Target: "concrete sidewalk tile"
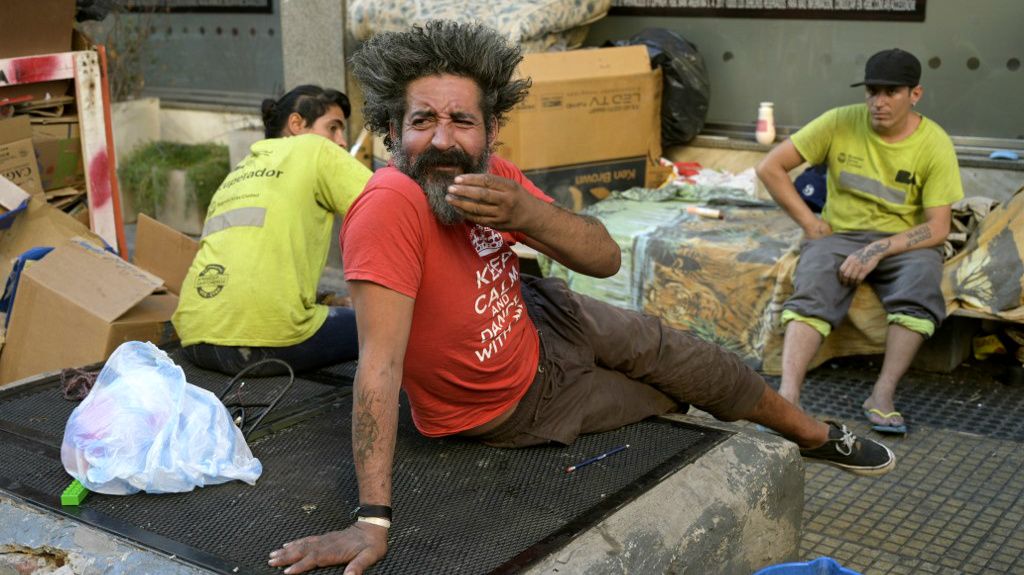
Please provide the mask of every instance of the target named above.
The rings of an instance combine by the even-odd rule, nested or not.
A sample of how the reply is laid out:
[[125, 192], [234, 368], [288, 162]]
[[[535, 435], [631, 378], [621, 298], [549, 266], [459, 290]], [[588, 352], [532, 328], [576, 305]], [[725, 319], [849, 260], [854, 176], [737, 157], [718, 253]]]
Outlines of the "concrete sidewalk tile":
[[[807, 470], [802, 561], [831, 554], [845, 566], [863, 573], [886, 575], [929, 573], [1024, 574], [1024, 449], [1024, 419], [1018, 415], [1024, 407], [1024, 389], [999, 386], [981, 376], [909, 374], [897, 392], [897, 406], [910, 414], [911, 434], [895, 439], [872, 434], [861, 420], [856, 399], [867, 395], [876, 375], [872, 370], [844, 368], [812, 371], [803, 392], [805, 404], [821, 408], [810, 412], [820, 418], [839, 419], [856, 433], [883, 440], [898, 456], [896, 471], [875, 479], [853, 478], [835, 469], [814, 467]], [[875, 554], [867, 558], [868, 548]]]

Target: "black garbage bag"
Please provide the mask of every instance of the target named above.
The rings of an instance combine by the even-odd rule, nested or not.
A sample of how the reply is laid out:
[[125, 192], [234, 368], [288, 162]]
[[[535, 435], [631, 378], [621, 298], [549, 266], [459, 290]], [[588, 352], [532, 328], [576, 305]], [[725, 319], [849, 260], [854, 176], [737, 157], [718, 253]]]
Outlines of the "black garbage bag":
[[661, 109], [661, 138], [663, 147], [685, 144], [692, 140], [702, 129], [706, 120], [710, 97], [710, 85], [704, 61], [696, 46], [675, 33], [661, 28], [648, 28], [624, 41], [617, 41], [608, 43], [616, 46], [643, 45], [647, 48], [652, 66], [661, 68], [663, 76], [663, 89]]
[[91, 20], [101, 21], [105, 19], [108, 14], [116, 8], [117, 0], [76, 0], [76, 19], [79, 23]]

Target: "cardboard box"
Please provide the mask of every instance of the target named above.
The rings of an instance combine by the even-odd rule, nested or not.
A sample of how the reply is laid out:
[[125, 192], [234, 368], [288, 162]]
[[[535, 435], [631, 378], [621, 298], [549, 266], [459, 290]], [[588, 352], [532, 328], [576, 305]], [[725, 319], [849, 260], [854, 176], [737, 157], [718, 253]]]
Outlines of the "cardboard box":
[[32, 132], [32, 139], [37, 142], [41, 141], [62, 140], [73, 138], [80, 138], [80, 123], [77, 115], [65, 115], [56, 117], [30, 117]]
[[0, 230], [7, 229], [13, 225], [17, 214], [10, 214], [10, 213], [23, 207], [27, 209], [27, 204], [31, 197], [30, 195], [5, 177], [0, 176]]
[[43, 190], [50, 190], [81, 185], [85, 183], [81, 142], [77, 137], [68, 139], [34, 142], [34, 147], [39, 170], [39, 174]]
[[[41, 260], [26, 267], [20, 280], [7, 335], [7, 345], [0, 357], [0, 386], [39, 373], [70, 367], [79, 367], [103, 361], [123, 342], [132, 340], [149, 341], [162, 346], [177, 339], [170, 321], [177, 305], [181, 284], [199, 246], [198, 242], [144, 215], [136, 231], [135, 266], [79, 238], [56, 243], [57, 247]], [[61, 222], [69, 225], [57, 234], [69, 232], [71, 218], [33, 197], [32, 205], [46, 213], [57, 212]]]
[[160, 346], [175, 340], [170, 319], [177, 306], [177, 296], [160, 290], [164, 280], [109, 253], [81, 241], [67, 240], [42, 259], [26, 267], [21, 275], [6, 335], [6, 345], [0, 358], [0, 385], [40, 373], [68, 367], [78, 367], [102, 361], [121, 343], [131, 340], [150, 341]]
[[13, 260], [31, 248], [44, 246], [55, 247], [70, 238], [83, 238], [97, 246], [104, 246], [103, 240], [75, 218], [47, 204], [43, 195], [31, 196], [26, 210], [18, 214], [8, 228], [0, 228], [0, 285], [5, 285], [11, 270]]
[[661, 155], [660, 134], [660, 108], [662, 85], [660, 70], [652, 70], [646, 48], [642, 46], [623, 47], [530, 54], [526, 55], [519, 69], [520, 76], [532, 78], [533, 84], [528, 97], [511, 112], [508, 123], [499, 131], [499, 154], [513, 161], [535, 184], [562, 204], [577, 209], [595, 202], [612, 191], [662, 183], [648, 178], [648, 168], [656, 166]]
[[[0, 230], [10, 229], [19, 214], [24, 212], [31, 198], [29, 194], [4, 177], [0, 175]], [[0, 350], [1, 352], [5, 341], [5, 323], [6, 314], [0, 312]], [[2, 282], [6, 285], [6, 279]]]
[[79, 122], [77, 116], [71, 115], [52, 118], [32, 118], [32, 138], [38, 164], [42, 188], [46, 191], [61, 188], [80, 185], [85, 183]]
[[[75, 0], [3, 0], [2, 15], [0, 22], [0, 59], [67, 52], [72, 49], [72, 37], [76, 4]], [[63, 80], [11, 86], [4, 86], [6, 79], [0, 73], [0, 100], [28, 95], [37, 100], [50, 96], [63, 96], [71, 82]]]
[[87, 203], [88, 202], [82, 201], [67, 212], [70, 216], [83, 225], [88, 227], [90, 223], [90, 214]]
[[136, 265], [162, 278], [168, 291], [179, 296], [186, 274], [199, 249], [199, 242], [180, 232], [144, 214], [139, 214], [137, 222], [134, 261]]
[[0, 175], [10, 180], [30, 194], [43, 194], [43, 189], [38, 166], [32, 140], [32, 130], [29, 118], [25, 116], [17, 116], [4, 120], [0, 120]]
[[[609, 192], [639, 186], [661, 185], [663, 171], [657, 163], [661, 155], [660, 134], [661, 71], [652, 70], [646, 48], [642, 46], [527, 54], [520, 66], [519, 76], [532, 78], [533, 83], [527, 98], [509, 114], [508, 123], [499, 130], [497, 154], [513, 162], [539, 187], [562, 205], [578, 210], [606, 196]], [[388, 158], [381, 139], [374, 140], [375, 167], [386, 164]]]

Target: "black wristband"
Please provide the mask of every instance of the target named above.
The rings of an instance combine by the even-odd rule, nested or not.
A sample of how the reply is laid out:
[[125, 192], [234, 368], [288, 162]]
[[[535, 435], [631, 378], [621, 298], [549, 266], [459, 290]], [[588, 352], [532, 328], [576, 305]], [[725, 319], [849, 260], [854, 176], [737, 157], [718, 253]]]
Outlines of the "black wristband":
[[381, 518], [390, 521], [392, 520], [392, 509], [390, 506], [382, 505], [369, 505], [361, 504], [354, 510], [354, 515], [358, 517], [366, 517]]

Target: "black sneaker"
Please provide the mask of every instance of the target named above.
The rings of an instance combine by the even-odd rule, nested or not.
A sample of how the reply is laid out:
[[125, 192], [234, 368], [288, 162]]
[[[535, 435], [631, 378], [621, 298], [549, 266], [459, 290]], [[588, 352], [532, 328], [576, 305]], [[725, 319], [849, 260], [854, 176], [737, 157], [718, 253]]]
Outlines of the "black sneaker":
[[799, 450], [802, 456], [816, 462], [829, 464], [851, 473], [864, 476], [881, 476], [895, 469], [896, 457], [888, 447], [871, 439], [859, 438], [844, 426], [831, 421], [825, 421], [829, 426], [829, 437], [825, 444], [816, 448]]

